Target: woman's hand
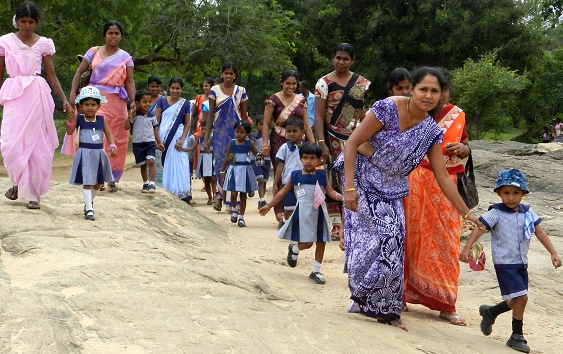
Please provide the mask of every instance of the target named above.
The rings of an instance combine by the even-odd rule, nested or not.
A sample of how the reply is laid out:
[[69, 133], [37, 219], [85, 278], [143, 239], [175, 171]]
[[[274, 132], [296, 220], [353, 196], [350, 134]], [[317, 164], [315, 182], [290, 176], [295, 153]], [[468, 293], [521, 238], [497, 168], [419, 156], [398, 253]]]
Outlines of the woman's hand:
[[210, 151], [210, 145], [209, 140], [204, 140], [203, 145], [204, 151], [207, 153], [211, 152]]
[[457, 155], [458, 156], [463, 154], [466, 150], [466, 145], [462, 143], [456, 142], [452, 143], [448, 143], [446, 146], [446, 151], [451, 154], [453, 155]]
[[181, 151], [184, 141], [184, 138], [180, 138], [175, 145], [175, 148], [179, 151]]
[[324, 143], [318, 144], [321, 146], [322, 150], [322, 156], [321, 158], [325, 164], [326, 163], [329, 161], [330, 152], [326, 143], [327, 142], [322, 142]]
[[351, 190], [353, 191], [345, 191], [344, 194], [344, 204], [346, 208], [352, 211], [356, 212], [358, 211], [357, 207], [358, 203], [358, 195], [356, 190]]

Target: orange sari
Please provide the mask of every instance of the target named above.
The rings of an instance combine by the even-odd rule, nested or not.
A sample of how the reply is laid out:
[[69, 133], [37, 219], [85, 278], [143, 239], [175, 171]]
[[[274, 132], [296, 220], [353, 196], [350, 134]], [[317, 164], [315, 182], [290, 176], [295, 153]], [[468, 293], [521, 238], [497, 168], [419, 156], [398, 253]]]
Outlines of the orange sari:
[[[409, 176], [410, 191], [409, 196], [404, 198], [406, 228], [405, 251], [404, 284], [403, 301], [415, 304], [421, 304], [433, 310], [455, 312], [455, 304], [457, 299], [459, 272], [460, 274], [459, 256], [461, 221], [460, 215], [439, 188], [426, 156], [421, 163]], [[444, 147], [446, 142], [461, 141], [465, 132], [465, 119], [463, 111], [454, 105], [446, 105], [437, 118], [438, 124], [445, 132]], [[464, 166], [458, 156], [444, 155], [448, 171], [452, 179], [456, 184], [458, 170]]]

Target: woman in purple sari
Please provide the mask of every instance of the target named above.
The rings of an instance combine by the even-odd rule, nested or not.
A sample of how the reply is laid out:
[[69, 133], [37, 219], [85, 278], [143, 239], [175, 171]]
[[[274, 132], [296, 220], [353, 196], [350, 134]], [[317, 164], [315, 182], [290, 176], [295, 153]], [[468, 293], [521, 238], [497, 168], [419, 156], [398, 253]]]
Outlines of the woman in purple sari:
[[352, 302], [348, 312], [358, 312], [405, 330], [405, 325], [401, 322], [405, 231], [405, 219], [402, 198], [408, 194], [409, 189], [407, 175], [417, 167], [424, 156], [428, 155], [438, 184], [446, 196], [465, 219], [478, 223], [477, 219], [464, 204], [446, 170], [441, 149], [442, 131], [427, 113], [437, 105], [444, 82], [441, 72], [436, 68], [422, 67], [414, 74], [410, 97], [395, 96], [374, 103], [361, 124], [361, 129], [354, 130], [345, 146], [344, 151], [335, 162], [334, 169], [344, 173], [343, 179], [345, 208], [344, 227], [344, 243], [348, 276]]
[[[118, 47], [123, 34], [123, 29], [120, 23], [116, 21], [109, 21], [104, 25], [103, 32], [105, 40], [105, 45], [91, 48], [87, 51], [72, 81], [71, 94], [71, 102], [74, 102], [79, 84], [81, 74], [88, 70], [90, 65], [92, 69], [89, 85], [96, 87], [107, 98], [108, 103], [101, 106], [98, 114], [103, 115], [114, 137], [117, 148], [117, 156], [112, 156], [108, 153], [115, 181], [119, 182], [124, 169], [128, 145], [129, 132], [124, 129], [124, 123], [127, 116], [127, 102], [131, 101], [131, 110], [135, 112], [135, 104], [133, 98], [135, 97], [134, 68], [132, 57], [125, 51]], [[66, 140], [62, 152], [72, 154], [71, 145]], [[108, 184], [111, 192], [117, 191], [116, 183], [112, 182]], [[109, 152], [109, 146], [106, 139], [104, 149]]]

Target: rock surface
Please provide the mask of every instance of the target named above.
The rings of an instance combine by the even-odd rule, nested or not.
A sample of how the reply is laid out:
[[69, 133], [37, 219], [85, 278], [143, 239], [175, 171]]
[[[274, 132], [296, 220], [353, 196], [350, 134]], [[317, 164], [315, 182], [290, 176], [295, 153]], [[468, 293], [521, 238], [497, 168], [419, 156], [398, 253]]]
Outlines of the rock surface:
[[[391, 351], [401, 353], [515, 353], [504, 344], [510, 335], [510, 316], [499, 317], [490, 338], [480, 334], [477, 308], [481, 303], [499, 303], [500, 295], [490, 260], [485, 271], [473, 272], [463, 263], [457, 311], [470, 323], [467, 327], [457, 327], [438, 320], [437, 312], [415, 305], [402, 317], [410, 332], [404, 332], [361, 316], [345, 313], [349, 302], [345, 276], [342, 272], [343, 256], [335, 242], [328, 245], [323, 270], [327, 284], [319, 287], [307, 278], [314, 252], [302, 252], [296, 269], [289, 268], [285, 263], [287, 244], [275, 238], [276, 224], [272, 215], [261, 217], [256, 212], [256, 198], [250, 199], [246, 217], [248, 228], [241, 229], [229, 223], [229, 214], [215, 212], [207, 205], [198, 180], [193, 187], [198, 204], [194, 209], [160, 189], [153, 198], [140, 193], [138, 171], [133, 169], [127, 172], [117, 194], [101, 193], [95, 200], [96, 222], [83, 220], [81, 190], [65, 182], [68, 177], [68, 159], [56, 167], [50, 190], [43, 198], [41, 211], [25, 210], [23, 201], [0, 200], [0, 297], [0, 351], [4, 353], [206, 353], [244, 352], [249, 353], [370, 353]], [[527, 175], [531, 192], [525, 199], [544, 219], [542, 225], [563, 256], [563, 149], [561, 144], [528, 145], [509, 142], [501, 143], [479, 141], [471, 142], [480, 196], [479, 215], [499, 199], [492, 191], [498, 170], [517, 166]], [[543, 247], [535, 239], [530, 252], [530, 298], [524, 321], [526, 337], [534, 353], [563, 353], [561, 342], [563, 323], [563, 269], [554, 270]], [[0, 192], [8, 189], [11, 183], [5, 178], [0, 178]], [[489, 238], [487, 233], [482, 239], [490, 258]]]

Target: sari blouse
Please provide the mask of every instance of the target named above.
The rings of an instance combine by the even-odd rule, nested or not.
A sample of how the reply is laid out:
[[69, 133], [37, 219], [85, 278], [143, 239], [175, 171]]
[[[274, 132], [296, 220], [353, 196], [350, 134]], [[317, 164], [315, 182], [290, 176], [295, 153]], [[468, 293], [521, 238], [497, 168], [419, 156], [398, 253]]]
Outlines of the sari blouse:
[[291, 102], [286, 107], [284, 104], [276, 94], [275, 94], [265, 99], [265, 105], [269, 105], [274, 108], [272, 116], [274, 123], [273, 129], [279, 136], [285, 137], [285, 125], [287, 121], [292, 118], [298, 118], [302, 120], [307, 108], [307, 101], [305, 97], [299, 95], [295, 95]]
[[[315, 96], [326, 100], [326, 109], [324, 119], [326, 122], [328, 118], [332, 130], [342, 135], [349, 136], [358, 123], [363, 108], [364, 96], [365, 92], [369, 89], [371, 82], [358, 74], [356, 80], [349, 91], [349, 100], [343, 104], [339, 117], [333, 117], [334, 113], [343, 97], [345, 92], [345, 87], [341, 86], [335, 81], [329, 79], [330, 73], [319, 79], [315, 87]], [[348, 101], [355, 102], [353, 105]]]
[[134, 66], [132, 57], [125, 51], [120, 49], [115, 53], [103, 59], [97, 47], [92, 47], [85, 53], [84, 58], [91, 64], [92, 70], [89, 84], [108, 94], [118, 94], [121, 99], [125, 100], [130, 99], [124, 85], [127, 77], [127, 72], [126, 70], [128, 66]]

